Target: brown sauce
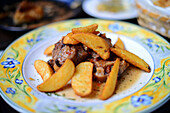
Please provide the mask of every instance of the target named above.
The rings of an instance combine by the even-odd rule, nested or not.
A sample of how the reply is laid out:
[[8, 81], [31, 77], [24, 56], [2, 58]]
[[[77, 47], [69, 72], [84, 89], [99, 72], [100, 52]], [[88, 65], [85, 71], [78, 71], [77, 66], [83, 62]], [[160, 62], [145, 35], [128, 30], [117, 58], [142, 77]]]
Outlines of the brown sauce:
[[[105, 83], [103, 83], [93, 82], [93, 88], [92, 92], [89, 96], [85, 97], [81, 97], [76, 95], [71, 87], [71, 84], [68, 84], [63, 88], [59, 91], [56, 92], [58, 96], [62, 96], [66, 98], [71, 100], [82, 101], [86, 101], [94, 99], [98, 99], [98, 95], [99, 96], [101, 92], [104, 87]], [[142, 71], [139, 69], [132, 66], [130, 66], [121, 76], [118, 80], [117, 82], [116, 89], [115, 93], [113, 95], [119, 94], [120, 93], [125, 90], [126, 90], [132, 86], [140, 77]]]
[[140, 77], [141, 73], [142, 75], [142, 70], [139, 69], [135, 67], [132, 66], [128, 67], [128, 68], [121, 76], [119, 80], [118, 78], [118, 83], [117, 84], [115, 93], [117, 94], [122, 92], [123, 91], [129, 89], [132, 85], [133, 87], [133, 83], [134, 85]]

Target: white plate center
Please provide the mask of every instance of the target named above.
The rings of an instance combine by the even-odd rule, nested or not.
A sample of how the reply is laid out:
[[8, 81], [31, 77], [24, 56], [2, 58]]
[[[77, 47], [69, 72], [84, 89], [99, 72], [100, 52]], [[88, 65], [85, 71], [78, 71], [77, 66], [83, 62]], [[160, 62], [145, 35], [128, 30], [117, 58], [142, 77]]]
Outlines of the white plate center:
[[[149, 73], [143, 71], [137, 81], [129, 88], [119, 93], [114, 95], [106, 101], [108, 101], [109, 102], [117, 100], [125, 97], [130, 95], [139, 90], [147, 84], [150, 80], [153, 74], [154, 70], [154, 64], [153, 59], [149, 52], [143, 47], [141, 45], [134, 41], [129, 38], [120, 35], [119, 37], [123, 42], [125, 46], [126, 50], [127, 50], [135, 54], [141, 58], [149, 64], [151, 68], [151, 72]], [[40, 76], [36, 71], [34, 67], [34, 62], [39, 59], [42, 60], [47, 61], [52, 58], [50, 57], [52, 56], [47, 56], [43, 54], [45, 49], [49, 46], [57, 42], [63, 36], [67, 34], [66, 33], [62, 34], [57, 38], [44, 41], [43, 41], [39, 43], [34, 47], [31, 50], [26, 57], [23, 63], [23, 67], [22, 69], [23, 75], [28, 85], [41, 94], [45, 96], [48, 96], [44, 93], [42, 93], [38, 91], [36, 87], [41, 83], [43, 82], [41, 77]], [[111, 38], [113, 44], [117, 41], [118, 35], [111, 33], [107, 32], [106, 35], [109, 38]], [[90, 100], [81, 102], [79, 101], [73, 101], [71, 102], [78, 103], [82, 103], [86, 102], [92, 104], [100, 102], [104, 102], [98, 99], [94, 99], [96, 100]], [[72, 101], [70, 100], [60, 96], [53, 95], [49, 97], [51, 98], [55, 98], [61, 100], [68, 101]]]

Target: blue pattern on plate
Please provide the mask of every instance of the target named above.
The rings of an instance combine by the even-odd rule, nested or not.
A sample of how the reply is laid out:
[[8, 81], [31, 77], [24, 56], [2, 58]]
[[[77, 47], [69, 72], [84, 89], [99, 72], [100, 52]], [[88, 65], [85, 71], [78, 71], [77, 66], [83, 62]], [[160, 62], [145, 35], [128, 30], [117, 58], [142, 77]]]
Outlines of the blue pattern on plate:
[[153, 79], [155, 82], [156, 83], [160, 81], [162, 79], [158, 77], [154, 77]]
[[13, 59], [15, 58], [7, 58], [7, 60], [2, 62], [1, 61], [1, 65], [4, 65], [4, 68], [14, 68], [16, 66], [14, 65], [20, 64], [20, 62], [16, 60]]
[[11, 94], [13, 94], [11, 95], [15, 94], [15, 89], [9, 87], [8, 89], [7, 87], [6, 93]]
[[123, 26], [122, 26], [117, 23], [113, 23], [115, 24], [111, 24], [107, 27], [114, 32], [119, 32], [117, 31], [123, 30]]
[[153, 102], [150, 101], [154, 98], [152, 97], [151, 97], [145, 94], [144, 94], [140, 96], [132, 96], [131, 99], [131, 103], [134, 107], [138, 107], [143, 104], [144, 105], [149, 105]]
[[16, 79], [15, 82], [15, 83], [20, 84], [24, 83], [23, 82], [23, 80]]

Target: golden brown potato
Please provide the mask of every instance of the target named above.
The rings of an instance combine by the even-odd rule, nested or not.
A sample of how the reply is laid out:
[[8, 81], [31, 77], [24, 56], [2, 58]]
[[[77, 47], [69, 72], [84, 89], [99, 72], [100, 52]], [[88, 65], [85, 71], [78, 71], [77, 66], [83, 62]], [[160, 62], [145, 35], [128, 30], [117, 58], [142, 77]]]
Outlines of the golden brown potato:
[[73, 28], [72, 31], [73, 34], [78, 33], [91, 33], [95, 32], [98, 27], [98, 24], [93, 24], [85, 27]]
[[36, 70], [40, 75], [42, 77], [43, 81], [45, 81], [52, 76], [53, 72], [54, 73], [52, 69], [48, 63], [42, 60], [37, 60], [34, 62], [34, 66]]
[[79, 43], [79, 42], [71, 37], [73, 33], [71, 32], [72, 33], [68, 33], [63, 39], [63, 43], [66, 44], [70, 44], [74, 45]]
[[71, 84], [74, 91], [77, 95], [81, 96], [85, 96], [89, 95], [92, 91], [92, 78], [93, 64], [90, 62], [83, 62], [79, 64], [76, 67], [76, 68], [73, 78], [72, 76]]
[[44, 54], [45, 55], [52, 55], [52, 52], [55, 46], [56, 45], [51, 45], [45, 49]]
[[99, 97], [100, 99], [105, 100], [112, 96], [113, 92], [114, 93], [117, 81], [119, 68], [120, 60], [121, 59], [117, 58], [113, 67], [112, 68], [110, 73], [106, 81], [106, 83], [103, 90], [102, 91], [100, 96]]
[[73, 34], [72, 37], [73, 38], [82, 43], [96, 52], [99, 56], [105, 60], [109, 58], [110, 56], [110, 52], [108, 43], [102, 38], [94, 34], [90, 33], [75, 33], [77, 34]]
[[114, 46], [116, 48], [118, 48], [125, 49], [124, 45], [121, 39], [119, 37], [117, 41]]
[[151, 70], [150, 66], [142, 59], [137, 56], [134, 54], [126, 50], [125, 50], [118, 48], [111, 48], [111, 51], [117, 55], [118, 56], [125, 60], [131, 64], [147, 72], [150, 72]]
[[65, 62], [56, 73], [55, 73], [48, 79], [41, 84], [37, 86], [37, 88], [39, 91], [46, 92], [50, 92], [58, 90], [66, 85], [68, 82], [72, 77], [74, 73], [75, 69], [74, 63], [69, 59], [68, 58]]

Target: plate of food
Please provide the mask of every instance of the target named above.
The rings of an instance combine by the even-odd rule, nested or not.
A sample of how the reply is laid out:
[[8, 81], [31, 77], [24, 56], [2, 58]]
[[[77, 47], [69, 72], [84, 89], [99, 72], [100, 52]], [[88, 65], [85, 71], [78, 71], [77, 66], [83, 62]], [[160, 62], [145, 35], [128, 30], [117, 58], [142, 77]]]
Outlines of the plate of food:
[[12, 43], [2, 54], [0, 62], [0, 89], [2, 98], [11, 106], [19, 112], [79, 112], [83, 113], [90, 112], [126, 112], [150, 112], [159, 107], [169, 99], [170, 93], [170, 75], [169, 71], [170, 49], [169, 43], [160, 36], [150, 31], [136, 25], [119, 21], [114, 21], [95, 19], [77, 19], [53, 23], [36, 29], [22, 36]]
[[92, 16], [95, 17], [103, 19], [116, 20], [123, 20], [135, 18], [138, 16], [137, 9], [135, 5], [135, 1], [133, 0], [86, 0], [82, 3], [82, 7], [83, 9], [87, 14]]
[[3, 29], [13, 31], [27, 31], [44, 25], [53, 22], [64, 20], [72, 17], [79, 13], [80, 9], [81, 2], [79, 1], [67, 1], [57, 0], [59, 1], [51, 0], [35, 0], [37, 1], [31, 0], [27, 0], [19, 1], [21, 0], [17, 0], [7, 3], [9, 4], [2, 3], [0, 10], [0, 28]]

